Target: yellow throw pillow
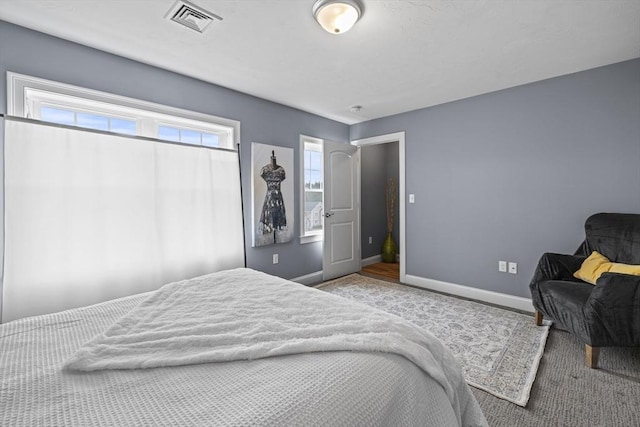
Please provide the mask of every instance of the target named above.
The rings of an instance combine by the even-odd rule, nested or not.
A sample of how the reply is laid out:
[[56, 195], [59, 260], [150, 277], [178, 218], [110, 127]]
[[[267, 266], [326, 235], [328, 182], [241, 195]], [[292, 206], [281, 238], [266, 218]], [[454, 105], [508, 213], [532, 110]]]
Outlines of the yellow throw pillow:
[[595, 285], [599, 277], [605, 272], [618, 273], [633, 275], [640, 275], [640, 265], [632, 265], [610, 262], [610, 260], [596, 251], [594, 251], [583, 263], [578, 271], [574, 273], [574, 277], [582, 280], [588, 283]]

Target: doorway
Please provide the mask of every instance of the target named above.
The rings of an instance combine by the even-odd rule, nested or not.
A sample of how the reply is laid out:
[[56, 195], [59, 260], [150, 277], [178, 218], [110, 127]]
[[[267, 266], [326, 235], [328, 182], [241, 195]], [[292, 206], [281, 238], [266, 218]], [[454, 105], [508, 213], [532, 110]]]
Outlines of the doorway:
[[[353, 141], [352, 144], [361, 147], [360, 178], [361, 210], [361, 242], [363, 266], [363, 272], [385, 276], [393, 276], [403, 282], [406, 276], [405, 207], [405, 132], [383, 135]], [[396, 185], [396, 209], [391, 230], [398, 252], [397, 265], [390, 265], [378, 264], [382, 261], [380, 255], [383, 242], [387, 235], [388, 231], [385, 196], [385, 185], [389, 178], [394, 178]]]

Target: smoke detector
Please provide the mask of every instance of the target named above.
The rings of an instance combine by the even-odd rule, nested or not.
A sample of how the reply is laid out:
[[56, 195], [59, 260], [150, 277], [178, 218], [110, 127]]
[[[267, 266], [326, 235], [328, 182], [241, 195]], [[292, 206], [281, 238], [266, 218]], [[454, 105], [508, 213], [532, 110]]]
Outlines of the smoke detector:
[[178, 0], [165, 15], [165, 19], [166, 19], [176, 22], [202, 34], [210, 23], [216, 20], [221, 21], [223, 18], [184, 0]]

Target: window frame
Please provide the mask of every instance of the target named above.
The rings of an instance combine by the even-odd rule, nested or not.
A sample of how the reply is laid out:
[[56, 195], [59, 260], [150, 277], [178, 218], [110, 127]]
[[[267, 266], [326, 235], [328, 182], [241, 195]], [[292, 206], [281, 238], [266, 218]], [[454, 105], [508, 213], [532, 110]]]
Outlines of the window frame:
[[[307, 231], [305, 229], [305, 196], [307, 192], [305, 184], [305, 151], [307, 151], [306, 144], [312, 144], [318, 147], [317, 151], [323, 153], [324, 147], [324, 140], [319, 138], [312, 137], [304, 135], [300, 135], [300, 176], [301, 180], [300, 191], [300, 243], [303, 244], [322, 241], [324, 237], [324, 217], [322, 217], [322, 229]], [[322, 183], [322, 189], [319, 190], [315, 189], [309, 191], [323, 194], [322, 195], [323, 204], [324, 206], [324, 159], [321, 163]]]
[[[7, 115], [39, 120], [40, 107], [44, 105], [116, 118], [136, 121], [136, 135], [122, 134], [157, 139], [159, 126], [163, 125], [217, 135], [221, 144], [217, 147], [201, 146], [209, 148], [221, 148], [235, 151], [240, 141], [240, 125], [239, 121], [127, 97], [7, 71]], [[77, 127], [82, 130], [91, 128]], [[185, 143], [177, 142], [186, 145], [194, 145]]]

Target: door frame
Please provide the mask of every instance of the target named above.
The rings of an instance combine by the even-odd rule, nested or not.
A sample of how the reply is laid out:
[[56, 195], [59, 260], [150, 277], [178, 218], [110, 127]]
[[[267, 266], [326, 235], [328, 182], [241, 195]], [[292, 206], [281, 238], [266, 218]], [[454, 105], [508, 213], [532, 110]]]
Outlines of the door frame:
[[[351, 141], [351, 144], [359, 147], [398, 142], [399, 148], [399, 227], [399, 234], [400, 242], [399, 246], [400, 278], [400, 282], [406, 282], [406, 231], [405, 226], [406, 222], [405, 195], [405, 131], [369, 137]], [[358, 187], [361, 188], [361, 181], [360, 162], [358, 165]], [[361, 217], [359, 222], [361, 223]]]

